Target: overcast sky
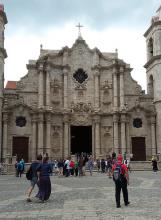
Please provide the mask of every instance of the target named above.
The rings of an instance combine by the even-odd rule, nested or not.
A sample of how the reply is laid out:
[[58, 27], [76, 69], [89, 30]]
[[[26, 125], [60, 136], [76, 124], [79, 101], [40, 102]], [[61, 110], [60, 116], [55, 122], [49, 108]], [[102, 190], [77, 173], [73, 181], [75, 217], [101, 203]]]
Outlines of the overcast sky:
[[65, 46], [71, 47], [78, 36], [78, 31], [75, 26], [80, 22], [84, 26], [81, 31], [83, 37], [91, 49], [96, 47], [103, 52], [114, 52], [117, 47], [118, 50], [119, 58], [130, 64], [133, 69], [132, 74], [133, 78], [141, 85], [143, 89], [146, 89], [146, 75], [143, 66], [146, 62], [146, 47], [143, 35], [149, 26], [151, 18], [155, 13], [161, 3], [161, 0], [43, 0], [0, 0], [0, 2], [4, 4], [5, 10], [8, 20], [5, 31], [5, 47], [7, 51], [8, 57], [5, 62], [5, 81], [12, 80], [18, 80], [27, 73], [26, 66], [29, 59], [38, 59], [40, 48], [40, 44], [42, 44], [44, 49], [60, 49]]

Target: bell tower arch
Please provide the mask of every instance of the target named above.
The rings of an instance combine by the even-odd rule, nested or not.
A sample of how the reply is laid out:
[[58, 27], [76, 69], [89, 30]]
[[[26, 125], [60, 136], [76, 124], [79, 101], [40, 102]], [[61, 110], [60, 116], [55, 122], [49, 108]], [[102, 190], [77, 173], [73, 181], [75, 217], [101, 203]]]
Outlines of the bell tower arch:
[[156, 110], [156, 131], [157, 149], [157, 153], [161, 153], [161, 5], [156, 12], [156, 15], [152, 17], [151, 22], [151, 24], [147, 31], [145, 32], [144, 37], [146, 38], [147, 56], [147, 63], [143, 66], [146, 68], [147, 84], [147, 90], [149, 95], [153, 98], [153, 102], [155, 106]]

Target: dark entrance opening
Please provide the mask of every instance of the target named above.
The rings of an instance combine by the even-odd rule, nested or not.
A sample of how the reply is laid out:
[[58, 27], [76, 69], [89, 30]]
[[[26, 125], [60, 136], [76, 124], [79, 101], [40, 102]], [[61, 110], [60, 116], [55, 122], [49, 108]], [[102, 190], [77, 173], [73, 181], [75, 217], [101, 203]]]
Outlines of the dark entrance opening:
[[86, 153], [92, 153], [92, 126], [71, 126], [71, 154], [79, 153], [79, 154], [83, 152]]
[[145, 137], [132, 137], [132, 148], [133, 160], [136, 161], [145, 161], [146, 159], [146, 152], [145, 141]]
[[27, 161], [28, 163], [28, 148], [29, 138], [27, 137], [13, 137], [12, 151], [12, 155], [14, 156], [18, 156], [17, 157], [19, 161], [22, 157], [26, 163]]

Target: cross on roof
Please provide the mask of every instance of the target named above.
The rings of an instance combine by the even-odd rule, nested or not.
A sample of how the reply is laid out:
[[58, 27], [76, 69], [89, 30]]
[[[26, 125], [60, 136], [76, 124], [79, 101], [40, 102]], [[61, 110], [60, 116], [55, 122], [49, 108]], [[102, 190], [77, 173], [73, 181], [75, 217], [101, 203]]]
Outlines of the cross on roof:
[[83, 27], [80, 23], [79, 21], [78, 25], [75, 26], [78, 27], [78, 37], [81, 37], [81, 28]]

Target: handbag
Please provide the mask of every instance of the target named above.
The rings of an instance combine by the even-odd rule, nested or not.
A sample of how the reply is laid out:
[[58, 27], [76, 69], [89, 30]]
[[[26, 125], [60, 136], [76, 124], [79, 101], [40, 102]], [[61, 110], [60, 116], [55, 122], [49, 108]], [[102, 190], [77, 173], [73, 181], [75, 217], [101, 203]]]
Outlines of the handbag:
[[33, 175], [31, 165], [30, 168], [27, 170], [26, 175], [27, 180], [31, 180]]

